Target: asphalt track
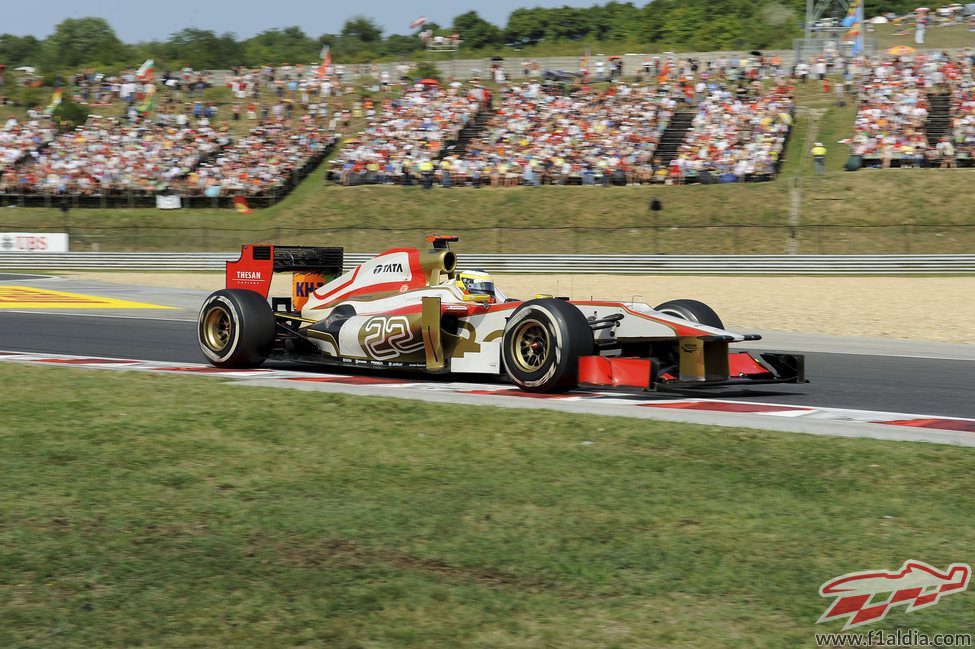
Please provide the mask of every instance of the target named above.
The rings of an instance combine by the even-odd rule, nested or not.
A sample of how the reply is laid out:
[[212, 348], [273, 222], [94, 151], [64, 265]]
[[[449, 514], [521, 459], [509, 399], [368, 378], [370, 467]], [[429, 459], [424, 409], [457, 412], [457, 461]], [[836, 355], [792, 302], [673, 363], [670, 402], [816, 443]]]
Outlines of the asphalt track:
[[[964, 360], [871, 354], [806, 352], [806, 370], [812, 384], [758, 387], [747, 390], [690, 391], [679, 394], [697, 397], [713, 396], [725, 399], [851, 409], [920, 413], [943, 416], [975, 418], [975, 359]], [[192, 363], [205, 361], [197, 348], [195, 322], [182, 319], [130, 315], [0, 312], [0, 350], [56, 353]]]

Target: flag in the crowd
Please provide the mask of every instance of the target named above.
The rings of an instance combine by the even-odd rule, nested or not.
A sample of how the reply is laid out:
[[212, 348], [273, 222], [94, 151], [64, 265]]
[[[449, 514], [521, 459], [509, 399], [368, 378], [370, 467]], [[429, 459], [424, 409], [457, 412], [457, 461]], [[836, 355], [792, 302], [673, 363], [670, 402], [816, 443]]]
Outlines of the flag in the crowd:
[[155, 109], [156, 103], [156, 89], [155, 84], [146, 84], [144, 88], [144, 98], [142, 104], [136, 106], [137, 111], [141, 113], [148, 113]]
[[151, 81], [154, 73], [154, 59], [148, 59], [142, 64], [136, 72], [135, 75], [138, 80]]
[[658, 77], [657, 81], [658, 85], [666, 83], [670, 74], [671, 70], [671, 65], [668, 59], [661, 68]]
[[416, 29], [425, 24], [427, 20], [426, 16], [421, 16], [416, 19], [410, 23], [410, 29]]
[[926, 27], [928, 20], [927, 13], [929, 9], [923, 8], [919, 8], [915, 10], [916, 17], [915, 42], [917, 44], [925, 44], [925, 39]]
[[[853, 0], [848, 13], [847, 18], [843, 22], [843, 26], [849, 26], [850, 28], [843, 36], [843, 41], [854, 41], [850, 52], [854, 57], [863, 51], [864, 45], [864, 9], [862, 0]], [[849, 23], [846, 21], [852, 17]]]
[[915, 44], [925, 44], [925, 26], [920, 22], [916, 25], [915, 38]]
[[49, 105], [46, 107], [45, 112], [47, 114], [52, 114], [55, 109], [62, 103], [62, 89], [59, 87], [54, 89]]
[[318, 69], [318, 78], [323, 79], [329, 75], [332, 64], [332, 60], [329, 46], [325, 45], [322, 50], [321, 54], [322, 62]]
[[242, 195], [237, 195], [233, 197], [233, 203], [238, 213], [243, 214], [250, 214], [253, 210], [249, 207], [245, 197]]
[[858, 6], [861, 4], [861, 0], [853, 0], [850, 5], [847, 14], [841, 22], [841, 26], [847, 28], [851, 26], [856, 22], [857, 10]]

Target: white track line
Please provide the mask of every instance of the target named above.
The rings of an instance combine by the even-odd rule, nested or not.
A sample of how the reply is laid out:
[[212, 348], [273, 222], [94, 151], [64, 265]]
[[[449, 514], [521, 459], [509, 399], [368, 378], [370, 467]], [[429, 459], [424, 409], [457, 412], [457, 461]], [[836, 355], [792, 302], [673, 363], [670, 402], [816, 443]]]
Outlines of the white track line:
[[[204, 364], [148, 361], [99, 356], [84, 356], [0, 351], [0, 362], [16, 362], [77, 367], [89, 369], [121, 370], [219, 377], [233, 380], [235, 385], [349, 393], [361, 396], [382, 396], [449, 404], [554, 410], [566, 413], [662, 420], [844, 437], [862, 437], [896, 441], [919, 441], [975, 447], [974, 419], [901, 413], [868, 411], [721, 399], [674, 398], [658, 394], [635, 399], [633, 394], [608, 391], [581, 391], [572, 398], [532, 398], [526, 393], [512, 394], [508, 385], [395, 379], [391, 382], [368, 384], [375, 374], [321, 373], [267, 368], [255, 370], [220, 370]], [[895, 425], [886, 422], [932, 419], [950, 425], [961, 423], [961, 428], [915, 425]], [[773, 412], [721, 410], [721, 404], [767, 406], [777, 409]], [[688, 407], [651, 407], [665, 404], [684, 404]], [[699, 404], [714, 404], [717, 408], [693, 408]]]

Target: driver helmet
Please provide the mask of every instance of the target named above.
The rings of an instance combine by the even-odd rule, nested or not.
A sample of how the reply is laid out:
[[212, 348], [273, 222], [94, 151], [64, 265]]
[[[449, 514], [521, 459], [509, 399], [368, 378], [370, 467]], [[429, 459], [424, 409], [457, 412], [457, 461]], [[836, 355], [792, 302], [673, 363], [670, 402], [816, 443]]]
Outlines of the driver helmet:
[[479, 269], [461, 271], [456, 278], [455, 285], [461, 290], [464, 300], [477, 302], [492, 303], [496, 302], [496, 295], [494, 283], [492, 277], [486, 271]]

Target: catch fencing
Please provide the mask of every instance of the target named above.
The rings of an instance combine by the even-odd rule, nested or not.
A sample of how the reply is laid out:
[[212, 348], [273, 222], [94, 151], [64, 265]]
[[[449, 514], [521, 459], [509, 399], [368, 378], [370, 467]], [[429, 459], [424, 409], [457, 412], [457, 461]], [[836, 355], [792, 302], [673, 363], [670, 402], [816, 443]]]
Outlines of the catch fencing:
[[[930, 255], [568, 255], [546, 254], [463, 254], [459, 255], [464, 267], [481, 267], [496, 273], [532, 273], [687, 275], [942, 275], [975, 274], [975, 254]], [[240, 252], [212, 253], [95, 253], [91, 252], [41, 253], [0, 252], [0, 269], [49, 270], [223, 271], [225, 261], [238, 259]], [[345, 264], [348, 269], [371, 257], [373, 253], [346, 253]]]

